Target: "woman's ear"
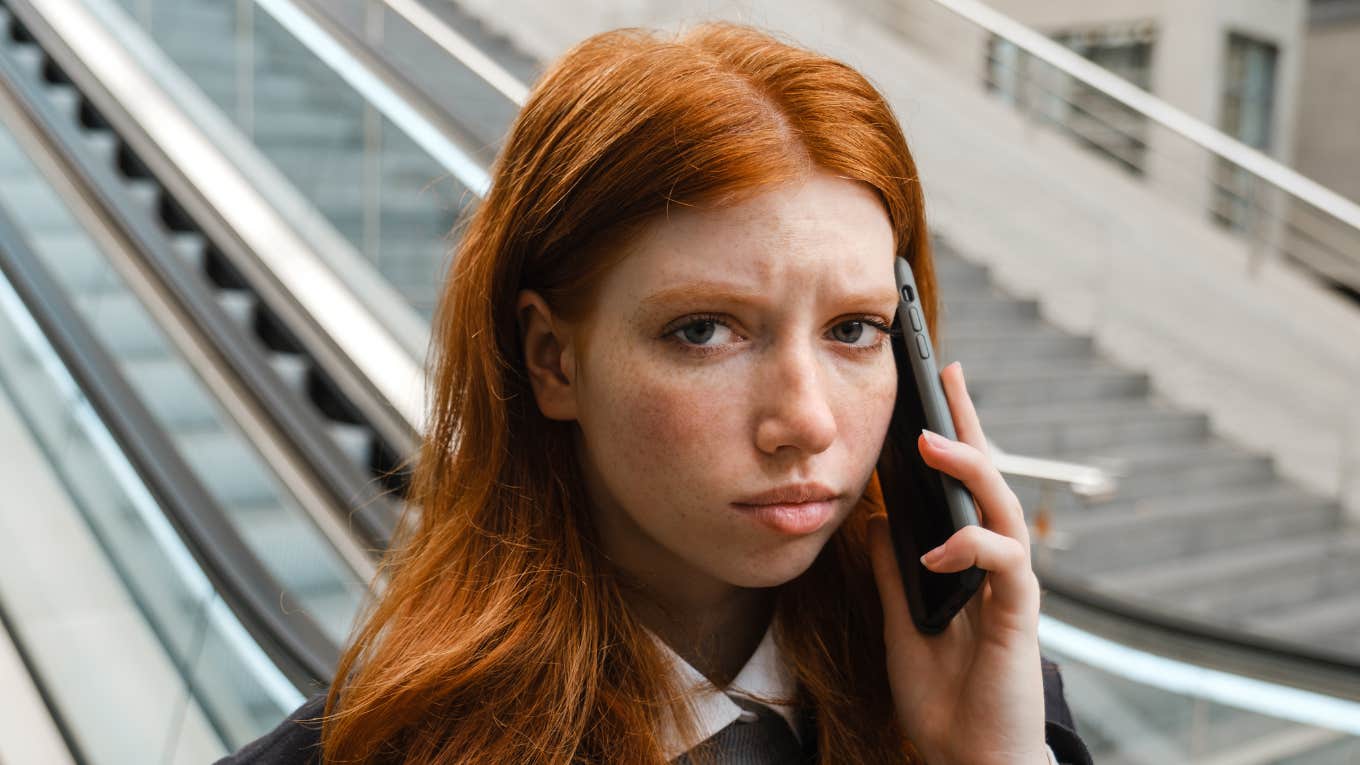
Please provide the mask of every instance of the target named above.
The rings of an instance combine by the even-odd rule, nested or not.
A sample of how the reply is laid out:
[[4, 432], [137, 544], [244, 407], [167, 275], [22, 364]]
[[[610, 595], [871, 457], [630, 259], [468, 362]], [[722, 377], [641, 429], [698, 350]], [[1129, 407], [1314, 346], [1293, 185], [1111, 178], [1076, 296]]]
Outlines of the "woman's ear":
[[521, 290], [518, 296], [516, 310], [520, 339], [525, 365], [537, 404], [545, 417], [556, 420], [573, 420], [577, 419], [576, 390], [573, 385], [576, 379], [575, 358], [571, 340], [564, 323], [557, 321], [550, 308], [540, 294], [532, 290]]

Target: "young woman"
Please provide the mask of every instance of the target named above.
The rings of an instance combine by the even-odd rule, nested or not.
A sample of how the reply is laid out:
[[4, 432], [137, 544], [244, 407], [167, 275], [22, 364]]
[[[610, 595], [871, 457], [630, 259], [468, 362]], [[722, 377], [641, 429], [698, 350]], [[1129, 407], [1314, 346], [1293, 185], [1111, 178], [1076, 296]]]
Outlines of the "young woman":
[[419, 459], [405, 535], [384, 561], [390, 583], [343, 656], [333, 686], [231, 762], [592, 763], [1005, 763], [1089, 762], [1063, 698], [1057, 667], [1039, 657], [1039, 596], [1022, 509], [991, 460], [958, 363], [941, 370], [960, 441], [923, 435], [918, 445], [928, 463], [961, 479], [977, 499], [983, 525], [961, 531], [925, 560], [934, 571], [985, 568], [988, 581], [942, 635], [923, 637], [911, 624], [873, 470], [894, 407], [896, 374], [887, 333], [896, 305], [892, 258], [909, 259], [934, 333], [937, 295], [920, 183], [901, 130], [881, 95], [852, 68], [740, 26], [709, 23], [672, 40], [634, 29], [597, 35], [572, 49], [543, 76], [509, 134], [490, 191], [464, 230], [433, 328], [429, 430]]

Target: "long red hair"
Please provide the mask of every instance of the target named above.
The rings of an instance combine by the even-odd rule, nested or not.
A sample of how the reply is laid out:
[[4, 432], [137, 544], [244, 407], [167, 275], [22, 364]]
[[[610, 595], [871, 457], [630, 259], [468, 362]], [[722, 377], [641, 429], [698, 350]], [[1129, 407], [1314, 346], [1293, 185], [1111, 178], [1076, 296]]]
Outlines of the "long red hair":
[[[569, 423], [549, 420], [538, 411], [525, 373], [514, 308], [519, 289], [534, 288], [569, 322], [589, 315], [593, 287], [614, 259], [619, 238], [672, 205], [720, 205], [819, 167], [877, 189], [894, 231], [896, 251], [911, 262], [931, 330], [935, 321], [935, 278], [916, 170], [897, 120], [880, 94], [854, 69], [751, 28], [713, 22], [671, 39], [631, 28], [593, 36], [573, 48], [543, 75], [514, 124], [496, 164], [489, 193], [468, 221], [433, 322], [428, 428], [415, 470], [408, 514], [383, 566], [390, 582], [343, 654], [328, 698], [322, 738], [325, 762], [502, 763], [662, 763], [659, 727], [668, 718], [686, 726], [682, 689], [672, 687], [662, 657], [620, 596], [620, 581], [595, 546]], [[866, 517], [882, 504], [876, 480], [806, 573], [778, 589], [774, 636], [798, 677], [798, 701], [810, 714], [823, 763], [913, 763], [921, 761], [896, 725], [885, 673], [881, 610], [868, 559]]]

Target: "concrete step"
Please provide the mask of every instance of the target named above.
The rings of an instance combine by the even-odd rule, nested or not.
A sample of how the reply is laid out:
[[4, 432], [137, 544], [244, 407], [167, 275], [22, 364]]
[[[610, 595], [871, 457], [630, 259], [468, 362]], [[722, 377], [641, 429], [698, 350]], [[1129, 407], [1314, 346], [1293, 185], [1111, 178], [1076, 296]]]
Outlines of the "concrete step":
[[1099, 361], [1084, 360], [1062, 366], [1034, 365], [1029, 364], [1013, 367], [990, 363], [972, 365], [967, 375], [970, 396], [978, 406], [998, 407], [1005, 406], [1021, 407], [1069, 402], [1086, 402], [1106, 400], [1125, 400], [1141, 398], [1150, 391], [1147, 375], [1117, 368]]
[[[1161, 445], [1180, 439], [1201, 439], [1208, 434], [1208, 418], [1203, 415], [1186, 412], [1153, 403], [1144, 398], [1112, 401], [1062, 402], [1016, 408], [978, 405], [979, 417], [988, 436], [1007, 451], [1034, 456], [1050, 457], [1094, 454], [1110, 444], [1153, 443]], [[965, 365], [965, 376], [969, 375], [969, 366]]]
[[1092, 356], [1095, 352], [1092, 340], [1088, 337], [1069, 335], [1041, 326], [1031, 331], [1007, 331], [1001, 328], [991, 328], [987, 331], [978, 331], [977, 325], [946, 323], [937, 344], [943, 357], [957, 359], [969, 366], [971, 361], [1015, 357], [1045, 359], [1066, 359]]
[[1296, 605], [1351, 592], [1360, 578], [1360, 538], [1328, 532], [1229, 548], [1184, 559], [1165, 561], [1146, 568], [1097, 574], [1091, 580], [1097, 587], [1126, 596], [1173, 605], [1179, 610], [1198, 617], [1222, 620], [1248, 620], [1258, 614], [1271, 615]]
[[1335, 531], [1341, 518], [1337, 505], [1282, 483], [1259, 489], [1217, 491], [1204, 494], [1191, 494], [1135, 504], [1132, 508], [1068, 517], [1055, 526], [1070, 540], [1067, 549], [1053, 551], [1055, 562], [1067, 571], [1087, 575], [1141, 567], [1157, 563], [1276, 539]]
[[977, 319], [1000, 320], [1008, 321], [1031, 320], [1039, 317], [1039, 309], [1036, 301], [1028, 299], [1020, 299], [999, 295], [989, 295], [981, 293], [953, 292], [942, 303], [941, 319], [943, 324], [948, 324], [955, 315], [962, 315]]
[[1060, 452], [1057, 457], [1073, 461], [1096, 461], [1122, 471], [1116, 499], [1156, 501], [1162, 497], [1174, 497], [1185, 493], [1223, 489], [1246, 489], [1276, 484], [1278, 477], [1271, 458], [1214, 437], [1204, 439], [1146, 443], [1114, 444], [1095, 449]]
[[942, 291], [951, 293], [956, 290], [967, 289], [983, 286], [991, 287], [990, 270], [984, 265], [975, 263], [957, 255], [949, 254], [948, 249], [942, 249], [937, 243], [934, 263], [937, 279]]

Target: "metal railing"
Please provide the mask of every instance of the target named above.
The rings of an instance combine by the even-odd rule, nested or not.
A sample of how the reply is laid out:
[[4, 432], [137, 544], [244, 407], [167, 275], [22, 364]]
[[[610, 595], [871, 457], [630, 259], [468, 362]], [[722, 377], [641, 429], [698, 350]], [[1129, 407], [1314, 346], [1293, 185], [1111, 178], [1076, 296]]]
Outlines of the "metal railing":
[[[1147, 171], [1169, 185], [1181, 183], [1211, 187], [1219, 219], [1252, 240], [1255, 269], [1263, 259], [1282, 254], [1330, 281], [1360, 292], [1360, 206], [1288, 167], [1259, 150], [1195, 118], [1071, 50], [977, 0], [929, 0], [935, 4], [1020, 51], [1031, 64], [1029, 71], [1002, 66], [1008, 76], [1018, 79], [1038, 97], [1057, 103], [1090, 125], [1082, 138], [1099, 147], [1102, 141], [1091, 129], [1112, 133], [1142, 149], [1160, 154], [1165, 161]], [[1157, 138], [1138, 134], [1143, 131], [1120, 123], [1110, 112], [1131, 114], [1214, 157], [1206, 178], [1196, 177], [1181, 164], [1177, 146], [1157, 147]], [[1094, 103], [1075, 100], [1065, 83], [1055, 82], [1054, 73], [1098, 94]], [[1192, 195], [1204, 189], [1189, 188]], [[1002, 84], [989, 81], [991, 88]]]
[[[959, 92], [958, 112], [979, 121], [977, 133], [961, 130], [945, 153], [976, 151], [980, 140], [1024, 146], [1027, 154], [1014, 163], [1032, 173], [1051, 173], [1052, 180], [998, 168], [999, 187], [1024, 184], [1021, 212], [997, 206], [996, 195], [973, 203], [995, 211], [996, 221], [979, 222], [977, 239], [990, 248], [1004, 236], [1042, 260], [1051, 284], [1027, 286], [1064, 313], [1066, 322], [1148, 369], [1173, 397], [1203, 411], [1239, 444], [1272, 456], [1281, 473], [1308, 490], [1337, 501], [1352, 518], [1360, 518], [1360, 409], [1353, 392], [1360, 387], [1360, 357], [1347, 351], [1360, 340], [1355, 301], [1360, 297], [1360, 206], [1300, 174], [1260, 150], [1182, 111], [1057, 42], [975, 0], [900, 0], [890, 5], [898, 15], [884, 18], [917, 53], [948, 70], [938, 73], [976, 84], [978, 94]], [[1046, 231], [1017, 217], [1068, 213], [1071, 219]], [[1014, 121], [1000, 116], [995, 101], [1016, 112]], [[929, 120], [964, 129], [964, 118]], [[1191, 332], [1172, 329], [1172, 315]]]

